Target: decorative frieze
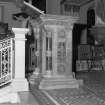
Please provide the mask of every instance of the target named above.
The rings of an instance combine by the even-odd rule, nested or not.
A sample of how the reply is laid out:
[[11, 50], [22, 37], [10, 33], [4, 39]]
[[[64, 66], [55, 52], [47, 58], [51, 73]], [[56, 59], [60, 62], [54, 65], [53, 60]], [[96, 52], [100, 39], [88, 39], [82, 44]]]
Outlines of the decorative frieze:
[[79, 17], [67, 16], [63, 16], [59, 15], [61, 16], [57, 15], [51, 15], [45, 14], [47, 15], [41, 15], [40, 18], [45, 25], [52, 25], [50, 26], [54, 25], [59, 26], [63, 26], [68, 27], [68, 25], [70, 29], [70, 26], [72, 30], [73, 24], [76, 22], [74, 21], [79, 22]]

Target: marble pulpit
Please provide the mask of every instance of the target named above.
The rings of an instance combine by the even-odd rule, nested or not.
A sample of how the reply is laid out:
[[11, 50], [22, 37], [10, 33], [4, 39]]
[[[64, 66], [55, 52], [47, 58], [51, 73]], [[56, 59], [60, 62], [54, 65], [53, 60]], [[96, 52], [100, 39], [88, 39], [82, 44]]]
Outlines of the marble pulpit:
[[35, 69], [32, 76], [31, 76], [30, 80], [32, 80], [33, 77], [35, 79], [40, 78], [40, 83], [38, 83], [39, 87], [39, 89], [50, 89], [69, 88], [78, 88], [79, 86], [78, 81], [74, 78], [72, 70], [72, 31], [74, 23], [77, 23], [79, 20], [79, 18], [77, 17], [64, 16], [52, 15], [42, 15], [41, 17], [40, 15], [40, 20], [38, 24], [37, 25], [33, 19], [32, 23], [34, 30], [35, 45], [34, 52], [35, 56], [34, 57]]

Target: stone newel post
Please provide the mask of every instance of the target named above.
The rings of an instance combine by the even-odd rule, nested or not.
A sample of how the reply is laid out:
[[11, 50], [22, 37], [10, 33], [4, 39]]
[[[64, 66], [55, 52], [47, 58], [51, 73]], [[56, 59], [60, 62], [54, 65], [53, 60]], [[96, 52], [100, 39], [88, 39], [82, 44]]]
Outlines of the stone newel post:
[[10, 102], [13, 103], [18, 103], [20, 102], [20, 98], [18, 94], [19, 91], [28, 91], [28, 83], [26, 79], [25, 78], [25, 42], [26, 38], [25, 40], [25, 35], [28, 31], [28, 29], [22, 28], [12, 28], [13, 31], [15, 35], [14, 41], [15, 39], [15, 58], [14, 67], [14, 71], [12, 72], [16, 72], [12, 74], [14, 75], [13, 78], [14, 76], [13, 80], [10, 85], [7, 85], [7, 86], [0, 89], [0, 103]]
[[15, 42], [15, 69], [14, 78], [12, 84], [14, 91], [28, 91], [28, 83], [26, 79], [25, 78], [25, 42], [26, 38], [25, 40], [25, 35], [29, 30], [25, 28], [12, 28], [13, 31], [15, 35], [15, 40], [14, 38]]

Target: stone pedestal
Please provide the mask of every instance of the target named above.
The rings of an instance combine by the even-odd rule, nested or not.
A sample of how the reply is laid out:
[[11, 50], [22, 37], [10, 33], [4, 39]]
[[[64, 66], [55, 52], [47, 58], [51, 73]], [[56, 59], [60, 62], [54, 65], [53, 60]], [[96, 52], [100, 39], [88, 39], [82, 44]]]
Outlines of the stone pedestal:
[[[45, 15], [40, 17], [42, 24], [38, 24], [40, 25], [35, 27], [34, 26], [34, 31], [36, 27], [39, 28], [39, 33], [37, 32], [35, 32], [34, 33], [37, 37], [38, 33], [40, 37], [41, 35], [40, 44], [41, 53], [40, 57], [41, 59], [39, 67], [40, 68], [39, 72], [39, 76], [40, 74], [42, 78], [40, 82], [39, 87], [41, 89], [51, 89], [68, 88], [78, 88], [79, 86], [78, 82], [77, 81], [73, 76], [72, 69], [72, 34], [73, 24], [78, 21], [78, 18], [66, 16], [49, 15]], [[34, 71], [32, 78], [36, 79], [37, 78]]]

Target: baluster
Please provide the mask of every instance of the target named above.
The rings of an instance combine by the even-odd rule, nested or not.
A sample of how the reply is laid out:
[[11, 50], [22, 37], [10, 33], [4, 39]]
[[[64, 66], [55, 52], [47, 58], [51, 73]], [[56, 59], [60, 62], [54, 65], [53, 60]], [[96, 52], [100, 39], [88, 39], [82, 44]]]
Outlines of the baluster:
[[46, 37], [46, 51], [48, 51], [48, 37]]
[[53, 37], [49, 38], [49, 45], [50, 43], [49, 48], [50, 46], [50, 51], [52, 51], [52, 38]]
[[46, 70], [48, 70], [48, 57], [46, 55]]

